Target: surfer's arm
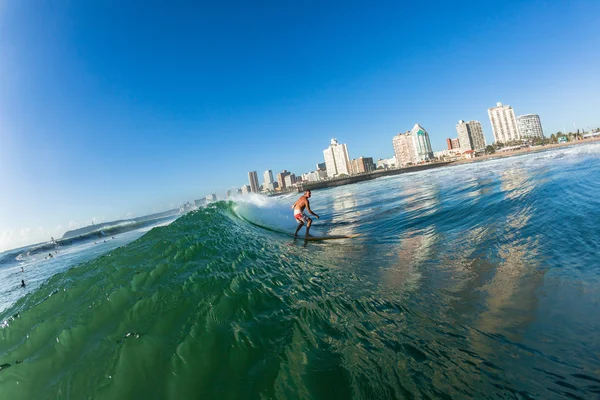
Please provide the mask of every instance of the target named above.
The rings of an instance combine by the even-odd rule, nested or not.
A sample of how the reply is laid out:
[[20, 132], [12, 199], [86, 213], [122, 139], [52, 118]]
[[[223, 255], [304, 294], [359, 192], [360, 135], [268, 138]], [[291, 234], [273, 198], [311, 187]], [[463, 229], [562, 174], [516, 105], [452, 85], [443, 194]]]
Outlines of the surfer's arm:
[[309, 208], [311, 207], [310, 206], [308, 200], [306, 202], [306, 207], [307, 211], [318, 219], [321, 218]]

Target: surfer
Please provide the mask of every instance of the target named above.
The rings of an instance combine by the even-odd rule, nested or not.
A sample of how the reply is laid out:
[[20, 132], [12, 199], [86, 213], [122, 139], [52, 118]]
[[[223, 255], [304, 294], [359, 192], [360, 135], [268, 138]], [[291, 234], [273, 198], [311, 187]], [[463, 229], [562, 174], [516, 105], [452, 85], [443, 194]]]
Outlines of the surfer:
[[299, 224], [294, 234], [296, 236], [301, 228], [306, 224], [306, 237], [310, 237], [309, 232], [312, 223], [312, 219], [304, 214], [305, 207], [307, 211], [318, 219], [320, 217], [310, 209], [309, 200], [308, 200], [311, 196], [311, 190], [306, 190], [302, 196], [292, 205], [294, 217]]
[[23, 279], [21, 282], [21, 287], [25, 287], [26, 285]]

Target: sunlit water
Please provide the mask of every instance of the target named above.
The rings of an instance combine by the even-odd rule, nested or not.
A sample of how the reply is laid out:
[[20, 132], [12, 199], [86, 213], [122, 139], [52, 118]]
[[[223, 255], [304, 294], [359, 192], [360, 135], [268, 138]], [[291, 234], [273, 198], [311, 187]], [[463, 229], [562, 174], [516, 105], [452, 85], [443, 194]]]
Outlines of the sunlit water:
[[[361, 234], [359, 238], [310, 243], [289, 236], [295, 227], [290, 206], [296, 197], [270, 198], [254, 197], [216, 203], [184, 216], [168, 225], [96, 245], [84, 244], [61, 250], [52, 260], [5, 259], [0, 269], [0, 296], [4, 309], [0, 314], [0, 399], [54, 398], [175, 398], [290, 398], [322, 399], [427, 398], [597, 398], [600, 394], [600, 145], [581, 145], [565, 149], [425, 171], [314, 192], [310, 205], [322, 217], [314, 223], [314, 234]], [[17, 287], [22, 275], [30, 284], [24, 289]]]

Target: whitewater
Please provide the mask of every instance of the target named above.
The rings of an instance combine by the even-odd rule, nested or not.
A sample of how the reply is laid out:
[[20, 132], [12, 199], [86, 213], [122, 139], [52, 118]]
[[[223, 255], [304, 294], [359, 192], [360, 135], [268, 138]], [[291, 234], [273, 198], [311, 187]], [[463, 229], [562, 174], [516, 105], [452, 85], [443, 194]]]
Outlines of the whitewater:
[[201, 398], [229, 399], [524, 398], [594, 398], [600, 396], [600, 197], [600, 144], [587, 144], [524, 155], [404, 174], [311, 193], [311, 208], [322, 217], [314, 222], [311, 233], [326, 235], [361, 235], [357, 238], [313, 243], [288, 236], [296, 229], [290, 206], [299, 195], [274, 197], [250, 196], [216, 202], [168, 222], [97, 240], [90, 239], [55, 247], [17, 249], [0, 254], [0, 399], [104, 399], [127, 398], [160, 399]]

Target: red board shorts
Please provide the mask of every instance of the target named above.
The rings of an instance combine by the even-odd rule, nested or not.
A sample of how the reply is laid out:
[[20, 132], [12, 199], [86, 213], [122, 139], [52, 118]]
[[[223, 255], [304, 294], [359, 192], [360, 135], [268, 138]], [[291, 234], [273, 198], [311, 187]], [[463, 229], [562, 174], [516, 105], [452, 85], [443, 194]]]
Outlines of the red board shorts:
[[299, 224], [304, 223], [308, 223], [308, 217], [303, 213], [297, 213], [299, 214], [295, 214], [295, 216], [294, 216], [296, 220]]

